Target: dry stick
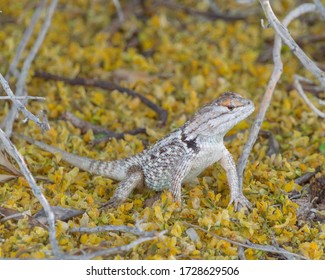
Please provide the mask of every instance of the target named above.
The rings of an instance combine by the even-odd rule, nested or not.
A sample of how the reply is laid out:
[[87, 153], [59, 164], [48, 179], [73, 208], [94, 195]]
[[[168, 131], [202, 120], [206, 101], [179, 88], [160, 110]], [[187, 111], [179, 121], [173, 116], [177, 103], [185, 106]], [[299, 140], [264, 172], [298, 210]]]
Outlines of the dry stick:
[[42, 121], [37, 117], [28, 111], [21, 101], [17, 99], [11, 90], [7, 82], [1, 74], [0, 72], [0, 82], [4, 90], [12, 101], [15, 107], [25, 115], [27, 119], [28, 119], [34, 122], [40, 127], [42, 131], [47, 130], [49, 129], [49, 125], [47, 121]]
[[0, 100], [26, 100], [30, 99], [35, 100], [45, 100], [45, 98], [43, 97], [26, 96], [17, 97], [15, 96], [12, 97], [6, 96], [0, 96]]
[[126, 226], [122, 225], [118, 226], [110, 225], [106, 225], [108, 226], [99, 226], [91, 228], [85, 227], [73, 228], [68, 231], [71, 232], [75, 232], [82, 233], [80, 232], [87, 233], [96, 233], [106, 231], [118, 231], [135, 234], [136, 235], [145, 237], [149, 237], [156, 236], [158, 232], [154, 231], [144, 231], [140, 228], [136, 227]]
[[218, 19], [226, 21], [231, 21], [244, 20], [246, 17], [242, 15], [234, 15], [220, 14], [216, 14], [214, 11], [210, 12], [205, 12], [197, 10], [194, 9], [189, 7], [177, 4], [171, 1], [167, 1], [155, 0], [154, 2], [157, 4], [173, 10], [179, 10], [191, 15], [199, 16], [207, 18], [211, 20], [218, 20]]
[[40, 187], [36, 183], [34, 178], [30, 172], [23, 158], [19, 153], [16, 148], [8, 138], [2, 129], [0, 129], [0, 139], [4, 148], [9, 155], [14, 158], [18, 165], [21, 171], [24, 175], [35, 196], [39, 201], [43, 207], [44, 211], [45, 211], [49, 228], [49, 237], [52, 248], [53, 254], [57, 259], [61, 258], [61, 254], [56, 238], [56, 233], [54, 215], [46, 198], [42, 193]]
[[130, 96], [139, 98], [143, 103], [156, 112], [159, 116], [162, 125], [165, 125], [167, 120], [167, 111], [161, 108], [148, 99], [142, 95], [138, 93], [133, 90], [123, 87], [113, 83], [100, 80], [91, 79], [83, 78], [76, 78], [72, 79], [56, 75], [51, 74], [46, 72], [42, 72], [36, 71], [34, 75], [37, 77], [49, 80], [62, 81], [68, 84], [73, 85], [78, 85], [92, 87], [98, 87], [103, 89], [112, 90], [116, 90], [122, 93], [125, 93]]
[[[273, 50], [273, 54], [274, 68], [271, 76], [265, 93], [262, 100], [259, 111], [255, 120], [251, 128], [247, 141], [244, 146], [243, 151], [237, 165], [237, 171], [239, 179], [240, 186], [242, 189], [243, 181], [243, 173], [247, 163], [249, 155], [257, 138], [258, 133], [266, 113], [266, 111], [269, 105], [276, 85], [281, 75], [283, 70], [283, 66], [281, 58], [281, 51], [282, 41], [280, 35], [280, 33], [276, 32], [275, 37]], [[285, 27], [295, 18], [303, 14], [310, 12], [314, 10], [315, 5], [311, 4], [302, 4], [287, 15], [283, 21], [283, 25], [274, 17], [274, 19], [267, 18], [273, 27], [276, 21], [281, 27], [282, 32], [287, 36], [289, 33]], [[308, 67], [314, 69], [315, 67], [320, 71], [310, 59], [304, 54], [307, 58], [312, 64], [308, 63]], [[267, 1], [260, 0], [262, 6], [266, 4]], [[297, 48], [294, 52], [297, 56]], [[289, 35], [292, 41], [294, 42], [290, 35]], [[282, 31], [286, 29], [286, 32]], [[304, 63], [305, 63], [306, 59], [304, 59]]]
[[305, 81], [310, 81], [298, 75], [294, 75], [294, 85], [298, 92], [306, 103], [312, 110], [315, 114], [322, 118], [325, 118], [325, 113], [321, 112], [320, 110], [316, 108], [308, 98], [304, 92], [304, 91], [300, 82]]
[[65, 256], [66, 259], [91, 259], [100, 256], [104, 256], [116, 254], [124, 251], [128, 251], [135, 247], [136, 246], [144, 242], [152, 240], [160, 237], [164, 235], [167, 231], [168, 230], [163, 230], [165, 231], [158, 232], [156, 235], [148, 237], [141, 237], [134, 241], [126, 245], [121, 246], [113, 248], [111, 248], [103, 250], [99, 250], [99, 251], [83, 255], [77, 256]]
[[160, 5], [173, 10], [178, 10], [191, 15], [204, 17], [209, 19], [211, 20], [215, 20], [220, 19], [226, 21], [231, 21], [244, 20], [246, 17], [242, 15], [234, 15], [220, 14], [216, 14], [214, 11], [210, 12], [204, 12], [185, 6], [180, 5], [171, 1], [167, 1], [155, 0], [154, 2]]
[[[60, 119], [71, 122], [73, 125], [81, 130], [81, 133], [85, 133], [89, 130], [92, 130], [94, 134], [104, 134], [106, 135], [102, 138], [108, 139], [112, 138], [121, 139], [127, 134], [135, 135], [136, 134], [142, 133], [146, 133], [146, 129], [144, 128], [139, 128], [120, 133], [117, 133], [111, 130], [109, 130], [101, 126], [95, 125], [81, 119], [77, 117], [73, 114], [69, 112], [64, 112], [60, 117]], [[97, 139], [100, 140], [102, 139]]]
[[282, 25], [274, 14], [272, 9], [268, 0], [260, 0], [262, 7], [269, 22], [276, 32], [281, 38], [284, 42], [298, 58], [307, 70], [309, 70], [318, 80], [325, 90], [325, 73], [317, 67], [317, 66], [303, 51], [297, 44], [293, 39], [288, 31], [285, 26], [289, 23], [294, 19], [305, 13], [312, 12], [316, 12], [316, 6], [313, 4], [302, 4], [287, 15], [286, 20], [285, 18]]
[[[52, 0], [51, 4], [50, 4], [47, 12], [45, 18], [43, 25], [33, 46], [30, 52], [24, 62], [20, 75], [16, 84], [16, 96], [24, 96], [24, 89], [27, 76], [32, 63], [38, 51], [44, 40], [46, 34], [50, 26], [52, 18], [58, 2], [58, 0]], [[5, 131], [8, 136], [10, 136], [12, 132], [14, 121], [16, 117], [17, 112], [17, 108], [14, 104], [9, 112], [6, 118], [5, 123]]]
[[278, 248], [274, 246], [270, 245], [265, 245], [255, 244], [247, 240], [244, 243], [220, 236], [214, 233], [204, 229], [202, 227], [186, 222], [182, 222], [185, 224], [192, 227], [200, 230], [217, 238], [218, 239], [226, 241], [232, 244], [247, 248], [274, 253], [279, 253], [277, 254], [293, 256], [300, 259], [308, 259], [303, 256], [288, 251], [282, 248]]
[[319, 14], [322, 16], [323, 20], [325, 20], [325, 8], [321, 2], [320, 0], [314, 0], [314, 2], [316, 6], [316, 8]]
[[28, 42], [40, 17], [41, 13], [41, 12], [44, 8], [47, 1], [48, 0], [42, 0], [33, 14], [31, 21], [28, 27], [25, 31], [23, 36], [18, 46], [14, 57], [9, 67], [9, 69], [5, 77], [6, 80], [10, 80], [9, 79], [12, 73], [13, 74], [18, 78], [19, 74], [17, 68], [18, 63], [24, 50], [25, 49]]
[[113, 0], [115, 7], [117, 11], [118, 17], [120, 22], [123, 22], [124, 20], [124, 16], [122, 11], [121, 6], [119, 2], [119, 0]]

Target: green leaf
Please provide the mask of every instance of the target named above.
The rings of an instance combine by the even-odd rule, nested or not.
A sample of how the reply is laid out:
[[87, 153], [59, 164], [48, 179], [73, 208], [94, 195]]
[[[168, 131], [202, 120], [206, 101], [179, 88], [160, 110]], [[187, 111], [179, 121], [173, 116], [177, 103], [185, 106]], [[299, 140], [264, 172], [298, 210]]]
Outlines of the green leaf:
[[320, 152], [323, 154], [325, 154], [325, 142], [321, 144], [320, 147]]

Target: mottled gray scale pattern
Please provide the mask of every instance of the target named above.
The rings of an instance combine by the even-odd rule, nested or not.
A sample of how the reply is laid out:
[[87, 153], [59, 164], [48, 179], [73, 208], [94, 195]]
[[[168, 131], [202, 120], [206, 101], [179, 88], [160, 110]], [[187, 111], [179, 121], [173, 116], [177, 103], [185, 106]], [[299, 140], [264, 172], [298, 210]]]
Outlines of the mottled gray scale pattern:
[[148, 149], [143, 153], [139, 155], [141, 155], [140, 165], [143, 171], [145, 184], [146, 187], [156, 190], [160, 190], [170, 188], [173, 175], [177, 166], [188, 151], [186, 144], [177, 137], [180, 133], [180, 131], [175, 131], [172, 135], [176, 137], [171, 137], [165, 138], [161, 140], [152, 147]]
[[91, 161], [91, 162], [89, 166], [89, 171], [94, 174], [103, 175], [111, 178], [118, 181], [124, 180], [127, 176], [128, 170], [131, 166], [138, 163], [135, 159], [136, 158], [129, 157], [131, 158], [120, 159], [122, 160], [108, 161], [101, 161], [95, 160]]

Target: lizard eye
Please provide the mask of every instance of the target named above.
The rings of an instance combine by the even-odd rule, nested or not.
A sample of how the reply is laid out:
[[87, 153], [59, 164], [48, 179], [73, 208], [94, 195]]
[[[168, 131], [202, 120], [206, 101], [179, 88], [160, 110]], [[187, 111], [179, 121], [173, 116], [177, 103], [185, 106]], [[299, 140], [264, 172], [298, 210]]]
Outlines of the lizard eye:
[[231, 104], [226, 107], [231, 111], [235, 108], [235, 106]]

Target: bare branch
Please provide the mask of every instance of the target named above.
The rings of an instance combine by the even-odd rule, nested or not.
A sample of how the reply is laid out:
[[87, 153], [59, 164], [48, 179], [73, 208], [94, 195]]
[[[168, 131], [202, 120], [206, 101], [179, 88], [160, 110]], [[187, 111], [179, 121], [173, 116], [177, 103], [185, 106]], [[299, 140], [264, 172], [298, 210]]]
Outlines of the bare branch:
[[144, 128], [139, 128], [119, 133], [117, 133], [111, 130], [105, 128], [101, 126], [92, 124], [77, 117], [73, 114], [69, 112], [64, 112], [60, 117], [60, 119], [71, 122], [73, 125], [81, 130], [81, 133], [85, 133], [89, 130], [92, 130], [94, 134], [105, 134], [105, 136], [95, 140], [92, 142], [101, 142], [105, 140], [108, 140], [112, 138], [121, 139], [127, 134], [135, 135], [141, 133], [146, 133], [146, 129]]
[[73, 85], [79, 85], [91, 87], [96, 87], [109, 90], [116, 90], [122, 93], [124, 93], [132, 97], [140, 99], [142, 103], [143, 103], [158, 114], [162, 125], [165, 125], [167, 120], [167, 111], [160, 107], [144, 96], [137, 92], [128, 88], [123, 87], [117, 84], [101, 80], [92, 79], [76, 77], [78, 78], [72, 78], [72, 79], [56, 75], [51, 74], [46, 72], [40, 72], [36, 71], [35, 76], [45, 79], [58, 81], [62, 81], [68, 84]]
[[325, 8], [323, 4], [322, 4], [320, 0], [314, 0], [314, 2], [316, 6], [317, 10], [321, 16], [324, 21], [325, 19]]
[[0, 72], [0, 82], [4, 90], [7, 94], [9, 98], [10, 99], [11, 99], [14, 104], [14, 106], [26, 116], [26, 118], [34, 122], [40, 127], [42, 131], [47, 130], [50, 128], [48, 123], [45, 119], [45, 121], [42, 121], [37, 117], [28, 111], [26, 108], [19, 99], [19, 96], [18, 98], [14, 95], [9, 86], [7, 82], [1, 74]]
[[162, 237], [167, 231], [168, 230], [163, 230], [165, 231], [158, 232], [156, 235], [148, 237], [141, 237], [134, 241], [126, 245], [116, 247], [103, 250], [100, 250], [96, 252], [91, 253], [78, 256], [65, 256], [66, 259], [91, 259], [100, 256], [104, 256], [111, 255], [130, 250], [136, 246], [147, 241]]
[[213, 10], [212, 12], [208, 11], [206, 12], [197, 10], [187, 6], [178, 4], [173, 1], [168, 0], [168, 1], [164, 0], [164, 1], [160, 0], [156, 0], [154, 1], [156, 5], [160, 5], [173, 10], [178, 10], [191, 15], [203, 17], [212, 20], [218, 20], [218, 19], [226, 21], [232, 21], [243, 20], [247, 17], [241, 14], [230, 15], [226, 14], [216, 14]]
[[321, 112], [320, 110], [316, 108], [308, 98], [304, 92], [304, 91], [300, 82], [302, 81], [306, 81], [306, 79], [298, 75], [294, 75], [294, 85], [298, 92], [306, 103], [312, 110], [315, 114], [322, 118], [325, 118], [325, 113]]
[[16, 97], [17, 96], [12, 97], [6, 96], [0, 96], [0, 100], [30, 100], [28, 99], [35, 100], [45, 100], [45, 98], [43, 97], [26, 96]]
[[157, 232], [155, 231], [145, 231], [138, 227], [134, 227], [121, 225], [121, 226], [108, 225], [106, 226], [99, 226], [91, 228], [83, 227], [70, 229], [69, 232], [77, 232], [92, 233], [96, 233], [106, 231], [118, 231], [130, 233], [140, 236], [145, 237], [150, 237], [157, 236]]
[[[16, 96], [24, 96], [24, 89], [27, 76], [32, 63], [40, 47], [44, 40], [46, 34], [50, 26], [53, 15], [58, 2], [58, 0], [52, 0], [51, 4], [50, 4], [47, 12], [45, 18], [43, 25], [33, 46], [29, 54], [25, 60], [16, 85]], [[5, 121], [5, 131], [8, 136], [10, 136], [12, 132], [13, 125], [17, 112], [17, 106], [13, 105]]]
[[123, 22], [124, 20], [124, 16], [122, 11], [121, 6], [119, 2], [119, 0], [113, 0], [115, 7], [117, 11], [118, 17], [120, 22]]
[[35, 196], [39, 201], [43, 207], [47, 217], [47, 221], [49, 226], [49, 237], [52, 248], [53, 253], [56, 258], [61, 258], [61, 254], [56, 238], [56, 233], [54, 215], [47, 200], [43, 194], [40, 188], [36, 183], [34, 178], [30, 172], [23, 158], [19, 153], [16, 148], [5, 134], [1, 128], [0, 130], [0, 139], [4, 148], [9, 155], [14, 158], [18, 165], [21, 171], [24, 175]]
[[267, 18], [271, 25], [275, 30], [276, 32], [301, 62], [307, 70], [309, 70], [319, 81], [325, 90], [325, 73], [317, 67], [317, 66], [303, 51], [293, 39], [290, 34], [286, 27], [292, 20], [302, 15], [303, 14], [316, 11], [316, 6], [313, 4], [303, 4], [299, 6], [299, 7], [295, 9], [283, 20], [283, 24], [281, 24], [274, 14], [272, 9], [268, 0], [260, 0], [260, 2]]
[[238, 162], [237, 170], [240, 185], [242, 188], [243, 180], [243, 173], [247, 163], [249, 155], [257, 138], [258, 132], [264, 119], [266, 112], [271, 100], [276, 85], [282, 74], [283, 68], [281, 57], [282, 38], [286, 44], [290, 44], [289, 47], [294, 46], [292, 49], [293, 53], [298, 57], [307, 69], [311, 71], [319, 80], [321, 82], [325, 83], [324, 73], [315, 65], [313, 61], [309, 59], [294, 41], [286, 28], [292, 20], [306, 13], [313, 12], [315, 11], [315, 4], [303, 4], [292, 11], [285, 17], [282, 25], [275, 16], [270, 6], [269, 1], [265, 0], [260, 0], [262, 6], [267, 16], [269, 22], [276, 31], [273, 50], [273, 54], [274, 68], [265, 93], [262, 100], [258, 114], [250, 130], [247, 142], [245, 143], [242, 154]]
[[297, 259], [306, 259], [305, 257], [288, 251], [282, 248], [277, 247], [270, 245], [265, 245], [255, 244], [246, 239], [245, 243], [244, 243], [220, 236], [210, 231], [206, 230], [199, 226], [186, 222], [183, 223], [187, 225], [198, 229], [219, 239], [222, 240], [226, 241], [232, 244], [247, 248], [274, 253], [280, 254], [285, 256], [287, 258], [295, 257]]
[[17, 71], [17, 66], [23, 52], [29, 40], [40, 17], [41, 13], [41, 12], [44, 8], [47, 1], [48, 0], [42, 0], [39, 4], [37, 8], [34, 13], [30, 23], [28, 27], [25, 31], [23, 36], [18, 46], [14, 57], [9, 67], [9, 69], [5, 77], [6, 80], [10, 80], [9, 79], [12, 73], [17, 79], [19, 75], [18, 69]]

